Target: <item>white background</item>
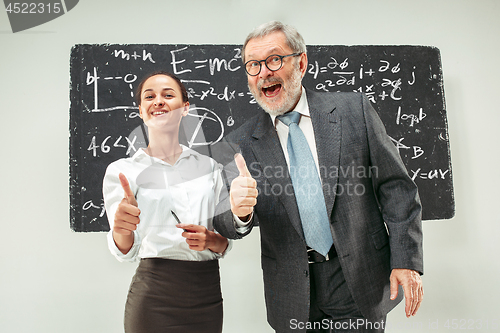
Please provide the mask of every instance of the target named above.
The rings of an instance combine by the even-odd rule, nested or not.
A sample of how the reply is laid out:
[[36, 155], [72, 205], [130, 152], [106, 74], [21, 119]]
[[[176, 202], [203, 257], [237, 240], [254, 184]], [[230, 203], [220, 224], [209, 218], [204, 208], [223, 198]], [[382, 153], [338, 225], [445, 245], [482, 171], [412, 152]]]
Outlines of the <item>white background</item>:
[[[0, 208], [1, 218], [0, 241], [0, 332], [93, 332], [122, 332], [123, 311], [127, 290], [136, 265], [117, 262], [107, 251], [105, 233], [75, 233], [70, 230], [68, 177], [69, 173], [69, 63], [71, 46], [81, 43], [240, 44], [254, 27], [270, 20], [279, 20], [295, 26], [310, 45], [425, 45], [438, 47], [441, 51], [452, 160], [457, 215], [451, 220], [424, 222], [425, 300], [416, 318], [405, 319], [403, 305], [399, 306], [387, 317], [392, 326], [387, 332], [450, 332], [454, 318], [459, 327], [492, 332], [492, 324], [499, 326], [500, 220], [498, 212], [499, 167], [498, 140], [500, 113], [498, 109], [500, 2], [494, 0], [344, 1], [276, 1], [266, 0], [236, 1], [82, 0], [74, 9], [57, 19], [24, 32], [12, 34], [5, 11], [0, 11], [0, 45], [1, 173]], [[272, 332], [266, 322], [260, 261], [259, 233], [257, 229], [247, 238], [236, 243], [231, 254], [220, 263], [225, 310], [224, 332]]]

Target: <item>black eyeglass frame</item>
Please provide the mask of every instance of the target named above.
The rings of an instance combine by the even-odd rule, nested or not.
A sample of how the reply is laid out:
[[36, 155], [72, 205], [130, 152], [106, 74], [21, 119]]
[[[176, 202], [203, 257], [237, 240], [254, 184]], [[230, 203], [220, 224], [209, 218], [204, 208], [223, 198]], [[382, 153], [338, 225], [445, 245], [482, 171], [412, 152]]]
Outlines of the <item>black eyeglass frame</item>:
[[[245, 72], [249, 75], [251, 76], [255, 76], [259, 75], [262, 69], [262, 62], [264, 62], [265, 66], [271, 71], [276, 71], [280, 70], [283, 66], [283, 59], [287, 57], [296, 56], [300, 55], [304, 52], [299, 52], [291, 54], [287, 55], [283, 55], [285, 56], [275, 54], [269, 55], [266, 59], [258, 61], [256, 60], [251, 60], [247, 61], [244, 65]], [[279, 68], [275, 69], [274, 70], [269, 68], [267, 64], [267, 60], [272, 57], [276, 57], [276, 56], [280, 58], [281, 62]], [[247, 64], [251, 62], [257, 62], [259, 65], [259, 71], [255, 74], [250, 74], [247, 70]]]

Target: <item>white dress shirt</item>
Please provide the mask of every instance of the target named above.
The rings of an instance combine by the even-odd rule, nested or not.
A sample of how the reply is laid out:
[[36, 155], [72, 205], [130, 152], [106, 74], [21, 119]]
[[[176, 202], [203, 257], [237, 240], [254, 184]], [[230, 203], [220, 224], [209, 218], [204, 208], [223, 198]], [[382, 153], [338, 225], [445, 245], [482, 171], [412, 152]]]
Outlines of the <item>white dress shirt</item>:
[[[302, 93], [299, 101], [293, 111], [300, 113], [301, 115], [298, 125], [300, 129], [301, 129], [305, 136], [312, 154], [319, 175], [319, 167], [318, 156], [315, 142], [315, 138], [309, 107], [307, 101], [306, 92], [304, 87], [302, 87]], [[290, 169], [289, 160], [287, 145], [289, 131], [289, 127], [282, 122], [275, 116], [270, 116], [277, 132], [285, 157], [287, 163], [288, 169]]]
[[[183, 151], [175, 164], [171, 165], [160, 159], [147, 155], [141, 148], [131, 157], [118, 160], [110, 164], [107, 168], [103, 183], [103, 194], [106, 211], [111, 230], [108, 234], [108, 246], [112, 254], [120, 261], [134, 261], [140, 258], [163, 258], [192, 261], [203, 261], [216, 259], [222, 256], [209, 250], [200, 251], [190, 250], [185, 238], [181, 236], [183, 230], [176, 227], [177, 222], [170, 211], [174, 212], [182, 223], [203, 225], [210, 231], [214, 230], [212, 220], [222, 187], [221, 168], [213, 159], [198, 153], [181, 145]], [[135, 195], [140, 211], [140, 222], [134, 233], [134, 244], [128, 253], [124, 254], [117, 248], [112, 235], [114, 216], [118, 206], [124, 195], [118, 176], [121, 171], [127, 177], [132, 191]], [[231, 240], [224, 254], [230, 250], [232, 244]]]

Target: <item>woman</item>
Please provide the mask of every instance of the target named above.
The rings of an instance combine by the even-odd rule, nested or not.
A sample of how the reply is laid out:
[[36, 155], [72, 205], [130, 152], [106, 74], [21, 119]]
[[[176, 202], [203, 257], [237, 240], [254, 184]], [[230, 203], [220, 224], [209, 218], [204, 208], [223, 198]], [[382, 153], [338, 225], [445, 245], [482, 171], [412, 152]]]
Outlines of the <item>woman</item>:
[[131, 284], [125, 309], [125, 333], [167, 332], [222, 332], [222, 304], [218, 260], [228, 250], [229, 240], [213, 232], [212, 219], [222, 185], [220, 170], [217, 163], [209, 157], [199, 154], [179, 144], [178, 136], [181, 119], [188, 114], [189, 104], [186, 89], [177, 77], [167, 72], [157, 72], [146, 77], [138, 86], [137, 94], [140, 116], [148, 127], [149, 143], [147, 148], [138, 150], [132, 157], [121, 159], [110, 164], [106, 171], [103, 184], [104, 201], [111, 230], [108, 235], [108, 246], [119, 261], [141, 260]]

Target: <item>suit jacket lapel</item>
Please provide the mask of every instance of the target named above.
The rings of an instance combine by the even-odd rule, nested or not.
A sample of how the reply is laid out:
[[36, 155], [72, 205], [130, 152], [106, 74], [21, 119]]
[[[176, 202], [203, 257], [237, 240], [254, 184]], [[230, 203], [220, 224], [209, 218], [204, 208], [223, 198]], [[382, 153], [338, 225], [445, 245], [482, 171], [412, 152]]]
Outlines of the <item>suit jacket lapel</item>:
[[[260, 163], [263, 169], [267, 167], [273, 168], [271, 172], [263, 173], [265, 177], [270, 184], [271, 188], [279, 189], [277, 197], [287, 209], [288, 216], [292, 224], [301, 237], [304, 239], [298, 208], [294, 193], [286, 190], [292, 188], [292, 184], [284, 154], [275, 129], [270, 117], [266, 113], [262, 113], [255, 131], [251, 136], [255, 139], [252, 143], [252, 149], [256, 158]], [[279, 175], [281, 170], [283, 170], [282, 175], [274, 177], [275, 173]], [[266, 178], [266, 174], [272, 176]]]
[[341, 135], [341, 120], [335, 103], [330, 94], [321, 94], [308, 90], [306, 91], [315, 137], [316, 146], [318, 154], [318, 160], [320, 168], [320, 173], [328, 216], [330, 216], [332, 211], [336, 195], [336, 188], [338, 180], [338, 176], [340, 159]]

